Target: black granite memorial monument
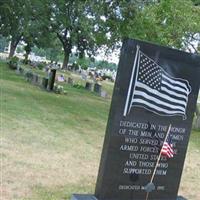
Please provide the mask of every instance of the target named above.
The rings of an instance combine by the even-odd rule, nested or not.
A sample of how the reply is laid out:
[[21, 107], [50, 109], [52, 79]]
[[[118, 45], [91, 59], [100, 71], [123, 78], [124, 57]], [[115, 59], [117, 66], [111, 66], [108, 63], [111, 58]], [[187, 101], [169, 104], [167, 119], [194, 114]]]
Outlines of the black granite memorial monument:
[[188, 143], [200, 84], [200, 57], [196, 55], [136, 40], [126, 40], [122, 47], [118, 71], [111, 106], [100, 164], [95, 193], [93, 196], [85, 195], [73, 195], [72, 199], [126, 200], [169, 200], [184, 199], [177, 196]]

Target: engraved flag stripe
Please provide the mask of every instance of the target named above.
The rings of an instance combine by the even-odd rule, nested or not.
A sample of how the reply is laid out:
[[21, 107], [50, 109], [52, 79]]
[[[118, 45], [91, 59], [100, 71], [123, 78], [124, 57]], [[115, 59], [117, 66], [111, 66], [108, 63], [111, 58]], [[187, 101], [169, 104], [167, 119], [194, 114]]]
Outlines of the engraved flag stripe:
[[180, 87], [178, 87], [167, 82], [163, 80], [162, 79], [162, 84], [167, 86], [171, 89], [176, 89], [177, 92], [187, 93], [189, 91]]
[[[135, 95], [143, 96], [145, 99], [152, 101], [156, 101], [156, 103], [170, 108], [173, 109], [175, 109], [183, 111], [183, 114], [185, 110], [184, 107], [173, 105], [158, 99], [152, 96], [147, 94], [147, 93], [139, 91], [135, 91]], [[134, 100], [133, 101], [134, 103]]]
[[174, 80], [173, 79], [168, 77], [164, 74], [162, 75], [163, 77], [164, 78], [173, 84], [178, 85], [184, 88], [188, 91], [189, 91], [188, 86], [190, 89], [189, 84], [187, 87], [186, 84], [181, 82], [181, 80], [178, 81]]
[[154, 110], [156, 113], [156, 111], [160, 113], [166, 113], [166, 112], [170, 115], [174, 115], [178, 113], [183, 114], [185, 113], [178, 110], [172, 110], [174, 111], [170, 110], [170, 111], [166, 109], [162, 108], [161, 108], [158, 106], [154, 104], [153, 104], [141, 99], [134, 99], [134, 102], [139, 104], [136, 106], [141, 107], [145, 106], [144, 107], [148, 110], [152, 110], [150, 111]]
[[164, 86], [161, 86], [162, 91], [166, 92], [170, 94], [179, 98], [183, 98], [183, 99], [187, 100], [187, 97], [186, 96], [181, 94], [177, 94], [176, 92], [169, 90]]
[[188, 96], [191, 92], [191, 88], [188, 81], [184, 79], [172, 77], [167, 73], [153, 60], [139, 50], [138, 57], [137, 72], [136, 76], [135, 85], [130, 105], [130, 109], [133, 106], [142, 107], [155, 113], [161, 115], [179, 115], [186, 116], [186, 111], [188, 100]]
[[179, 100], [172, 97], [171, 96], [164, 93], [162, 92], [164, 91], [159, 92], [158, 90], [154, 89], [153, 89], [150, 87], [142, 83], [138, 82], [136, 84], [136, 88], [135, 93], [138, 89], [139, 91], [144, 90], [145, 92], [149, 92], [152, 96], [154, 95], [156, 97], [161, 97], [156, 99], [163, 99], [164, 102], [164, 100], [168, 101], [173, 104], [178, 105], [183, 105], [181, 106], [185, 107], [187, 103], [186, 100]]

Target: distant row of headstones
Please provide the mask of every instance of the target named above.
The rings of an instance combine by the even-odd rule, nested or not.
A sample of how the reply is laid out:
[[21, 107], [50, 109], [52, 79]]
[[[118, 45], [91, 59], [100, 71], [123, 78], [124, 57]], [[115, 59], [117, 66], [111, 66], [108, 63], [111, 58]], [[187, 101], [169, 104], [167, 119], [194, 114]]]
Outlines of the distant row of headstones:
[[[52, 69], [49, 75], [49, 77], [44, 77], [27, 69], [20, 67], [19, 66], [16, 72], [22, 75], [26, 78], [26, 80], [32, 84], [39, 86], [44, 89], [48, 91], [53, 91], [54, 87], [55, 80], [56, 74], [56, 70], [54, 69]], [[109, 96], [108, 95], [106, 91], [102, 90], [102, 85], [97, 82], [95, 83], [90, 82], [86, 82], [85, 87], [85, 89], [89, 91], [94, 92], [100, 96], [105, 98]], [[68, 77], [67, 83], [73, 86], [75, 84], [74, 80], [70, 77]]]
[[16, 72], [16, 73], [24, 76], [26, 80], [32, 84], [42, 87], [44, 89], [45, 89], [49, 91], [53, 90], [53, 86], [54, 82], [52, 81], [51, 80], [52, 73], [48, 79], [48, 77], [44, 77], [27, 69], [20, 67], [19, 66]]
[[[102, 85], [100, 83], [96, 82], [94, 83], [87, 81], [85, 84], [85, 89], [89, 91], [94, 92], [101, 96], [102, 97], [106, 98], [107, 96], [108, 98], [108, 95], [106, 91], [102, 90]], [[70, 77], [69, 76], [67, 81], [69, 85], [70, 83], [73, 87], [74, 83], [74, 80]]]

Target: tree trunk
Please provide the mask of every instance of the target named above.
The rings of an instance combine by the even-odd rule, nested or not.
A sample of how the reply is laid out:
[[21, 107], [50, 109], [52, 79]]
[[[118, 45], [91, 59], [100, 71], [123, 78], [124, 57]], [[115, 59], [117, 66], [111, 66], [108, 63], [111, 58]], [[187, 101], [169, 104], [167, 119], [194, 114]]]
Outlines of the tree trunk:
[[82, 51], [80, 51], [79, 55], [79, 59], [81, 59], [85, 58], [85, 53], [83, 49]]
[[64, 58], [62, 68], [64, 69], [68, 69], [68, 66], [69, 56], [71, 52], [72, 47], [72, 43], [71, 39], [70, 39], [66, 37], [67, 33], [67, 28], [65, 31], [65, 35], [63, 36], [58, 33], [57, 32], [57, 36], [62, 44], [64, 49]]
[[30, 53], [30, 51], [26, 51], [25, 56], [24, 54], [25, 59], [24, 57], [24, 63], [27, 64], [28, 64], [28, 57]]
[[26, 64], [28, 64], [28, 55], [29, 55], [26, 51], [24, 62]]
[[17, 46], [21, 38], [21, 36], [20, 36], [16, 38], [14, 37], [13, 36], [11, 40], [10, 47], [9, 58], [13, 57]]
[[27, 42], [26, 41], [27, 44], [24, 49], [25, 49], [25, 53], [26, 52], [24, 56], [25, 56], [24, 63], [27, 64], [28, 64], [28, 57], [31, 52], [31, 49], [33, 45], [31, 43]]
[[65, 51], [64, 54], [64, 58], [63, 62], [62, 69], [68, 69], [69, 53], [70, 55], [69, 51]]
[[15, 44], [12, 40], [10, 46], [9, 58], [13, 57], [17, 46]]

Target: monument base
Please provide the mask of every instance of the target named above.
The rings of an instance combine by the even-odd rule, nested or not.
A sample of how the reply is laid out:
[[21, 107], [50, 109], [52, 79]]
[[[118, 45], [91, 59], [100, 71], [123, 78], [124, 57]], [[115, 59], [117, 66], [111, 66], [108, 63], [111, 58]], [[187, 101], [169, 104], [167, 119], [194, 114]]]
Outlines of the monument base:
[[[84, 194], [73, 194], [71, 198], [71, 200], [98, 200], [94, 195]], [[177, 200], [187, 200], [187, 199], [181, 196], [179, 196], [178, 195]]]
[[84, 194], [73, 194], [71, 198], [71, 200], [98, 200], [94, 195]]

